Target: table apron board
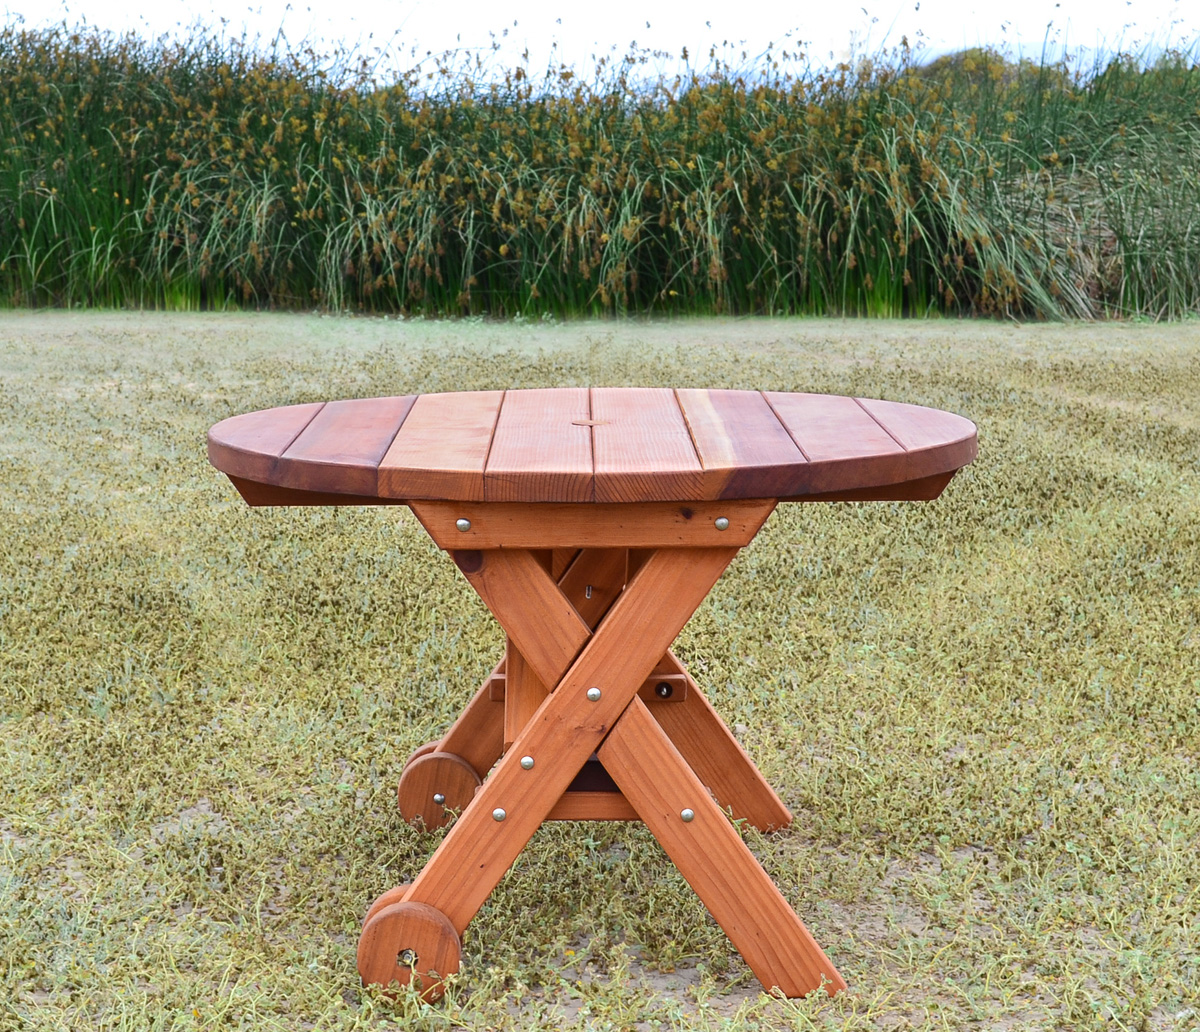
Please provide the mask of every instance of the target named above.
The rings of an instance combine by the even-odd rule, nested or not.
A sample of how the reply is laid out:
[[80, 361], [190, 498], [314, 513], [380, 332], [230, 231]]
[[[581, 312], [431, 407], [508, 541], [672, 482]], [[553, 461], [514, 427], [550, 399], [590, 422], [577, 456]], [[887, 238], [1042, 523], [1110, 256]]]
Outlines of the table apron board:
[[747, 546], [776, 506], [776, 499], [744, 499], [720, 502], [584, 503], [513, 503], [410, 501], [409, 506], [435, 542], [444, 550], [483, 549], [737, 547]]

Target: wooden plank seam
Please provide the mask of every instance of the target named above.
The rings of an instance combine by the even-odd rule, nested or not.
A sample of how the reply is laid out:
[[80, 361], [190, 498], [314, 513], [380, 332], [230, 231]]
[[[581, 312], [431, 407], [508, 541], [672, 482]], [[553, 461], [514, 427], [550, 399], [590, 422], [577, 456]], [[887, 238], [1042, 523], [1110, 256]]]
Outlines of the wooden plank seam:
[[886, 424], [863, 404], [863, 400], [856, 396], [853, 399], [856, 405], [872, 419], [906, 454], [909, 450], [907, 447]]

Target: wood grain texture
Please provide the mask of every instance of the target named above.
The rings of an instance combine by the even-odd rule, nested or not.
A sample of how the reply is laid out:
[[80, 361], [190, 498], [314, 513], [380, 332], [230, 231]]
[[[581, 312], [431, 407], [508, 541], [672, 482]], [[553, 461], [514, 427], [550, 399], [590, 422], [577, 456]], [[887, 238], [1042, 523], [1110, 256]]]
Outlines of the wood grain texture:
[[377, 493], [377, 468], [413, 405], [416, 396], [391, 397], [327, 402], [284, 451], [277, 462], [274, 480], [278, 486], [305, 491], [331, 492], [358, 495], [373, 495]]
[[[663, 704], [673, 705], [685, 701], [688, 695], [688, 679], [685, 675], [652, 673], [638, 690], [639, 697], [653, 707]], [[506, 679], [503, 674], [490, 680], [492, 702], [504, 702], [506, 687]], [[658, 688], [664, 683], [670, 688], [670, 694], [664, 697], [659, 695]], [[440, 741], [432, 744], [440, 747]]]
[[417, 747], [409, 756], [405, 764], [406, 767], [419, 757], [438, 750], [440, 747], [441, 739], [431, 741], [427, 742]]
[[[545, 504], [412, 501], [409, 506], [436, 543], [445, 550], [476, 549], [583, 548], [740, 547], [749, 543], [775, 507], [774, 499], [742, 499], [713, 502], [606, 504]], [[729, 519], [729, 527], [722, 532], [715, 527], [718, 517]], [[470, 529], [462, 532], [456, 527], [458, 518], [469, 519]]]
[[504, 710], [504, 748], [508, 749], [549, 694], [549, 688], [526, 662], [510, 637], [506, 651], [506, 664]]
[[411, 883], [403, 883], [384, 892], [374, 900], [368, 909], [362, 923], [364, 926], [378, 913], [386, 907], [402, 901]]
[[[956, 470], [974, 456], [975, 426], [963, 418], [916, 406], [861, 401], [850, 397], [767, 392], [763, 394], [810, 462], [794, 469], [795, 478], [790, 485], [781, 482], [781, 498], [899, 485]], [[889, 418], [901, 422], [906, 418], [915, 438], [928, 443], [930, 427], [942, 427], [947, 433], [940, 443], [909, 451], [900, 436], [889, 432], [869, 407], [884, 404]], [[923, 437], [917, 432], [917, 427], [925, 428]]]
[[211, 464], [228, 475], [272, 484], [278, 458], [321, 410], [325, 402], [316, 402], [257, 411], [231, 417], [212, 426], [207, 435], [208, 458]]
[[549, 821], [580, 820], [632, 821], [640, 820], [636, 811], [621, 792], [571, 791], [563, 794], [551, 809], [546, 818]]
[[592, 388], [591, 399], [595, 484], [595, 501], [600, 502], [661, 501], [703, 498], [703, 469], [674, 393], [670, 389], [647, 388]]
[[624, 549], [586, 549], [581, 551], [559, 581], [560, 588], [588, 626], [594, 629], [626, 584], [628, 551]]
[[418, 397], [379, 466], [377, 491], [381, 496], [397, 498], [441, 498], [484, 499], [484, 471], [493, 433], [504, 395], [503, 391], [486, 391], [422, 395]]
[[[320, 492], [299, 491], [245, 480], [231, 475], [229, 479], [249, 506], [294, 506], [409, 505], [405, 500]], [[792, 502], [859, 501], [926, 501], [936, 499], [958, 471], [939, 474], [895, 484], [805, 495], [783, 499]], [[555, 548], [552, 570], [560, 576], [577, 550]], [[630, 568], [635, 570], [650, 549], [631, 550]], [[702, 506], [708, 503], [685, 503], [684, 507]], [[457, 505], [474, 503], [431, 503]], [[651, 504], [680, 504], [676, 503], [646, 503]]]
[[[976, 457], [976, 429], [970, 421], [949, 413], [902, 403], [822, 395], [773, 392], [631, 388], [565, 388], [530, 391], [454, 393], [291, 406], [233, 417], [214, 426], [209, 433], [209, 460], [229, 475], [252, 504], [309, 504], [302, 491], [345, 497], [345, 504], [364, 504], [363, 499], [556, 502], [654, 502], [701, 503], [717, 499], [775, 498], [796, 499], [847, 491], [881, 489], [951, 473]], [[395, 432], [371, 484], [371, 469], [381, 446]], [[915, 499], [926, 496], [896, 492], [879, 498]], [[251, 481], [275, 489], [253, 491], [244, 486]]]
[[504, 659], [502, 658], [440, 741], [438, 748], [442, 751], [458, 755], [471, 765], [482, 780], [503, 752], [504, 711], [502, 690], [496, 701], [494, 687], [497, 678], [503, 679]]
[[[435, 909], [418, 903], [400, 902], [381, 907], [362, 928], [357, 953], [357, 965], [363, 983], [386, 986], [393, 982], [403, 985], [414, 983], [426, 1003], [434, 1002], [444, 994], [444, 978], [458, 971], [461, 959], [461, 944], [457, 934], [446, 917]], [[401, 951], [410, 951], [414, 959], [410, 964], [400, 964]]]
[[685, 674], [654, 672], [639, 690], [638, 696], [653, 707], [662, 704], [677, 704], [685, 702], [689, 694], [689, 681]]
[[791, 823], [792, 815], [753, 763], [727, 726], [673, 653], [669, 652], [657, 669], [682, 675], [688, 683], [682, 705], [650, 707], [650, 711], [699, 779], [713, 794], [722, 808], [729, 807], [735, 819], [744, 819], [763, 832], [785, 828]]
[[[456, 563], [517, 647], [523, 657], [544, 685], [554, 685], [591, 635], [591, 630], [566, 599], [550, 576], [528, 551], [515, 549], [454, 553]], [[506, 681], [512, 676], [512, 668], [506, 669]]]
[[586, 388], [507, 391], [497, 421], [485, 473], [485, 497], [489, 501], [591, 502], [593, 498], [592, 453], [589, 396]]
[[794, 467], [808, 462], [760, 392], [729, 390], [678, 390], [676, 394], [704, 469], [705, 493], [711, 496], [738, 498], [749, 497], [778, 497], [795, 478]]
[[282, 487], [228, 475], [230, 481], [250, 507], [285, 506], [333, 506], [384, 505], [399, 506], [409, 504], [401, 499], [384, 499], [371, 495], [354, 495], [332, 492], [305, 491]]
[[[604, 622], [491, 774], [413, 884], [406, 898], [436, 906], [462, 931], [631, 700], [677, 634], [735, 555], [738, 549], [679, 549], [659, 551], [648, 561], [613, 606]], [[519, 757], [528, 754], [534, 757], [537, 765], [529, 772], [520, 768]], [[588, 687], [602, 686], [602, 695], [595, 703], [585, 698]], [[497, 825], [491, 814], [495, 808], [505, 809], [506, 819]], [[567, 632], [566, 621], [556, 634]]]
[[558, 582], [574, 560], [580, 550], [572, 546], [567, 548], [552, 548], [551, 577]]
[[[453, 820], [453, 814], [467, 808], [480, 784], [480, 778], [471, 764], [458, 755], [442, 751], [432, 751], [416, 758], [402, 772], [397, 791], [398, 805], [405, 820], [411, 824], [423, 824], [429, 831], [441, 827]], [[444, 797], [444, 802], [438, 803], [433, 797], [439, 794]]]
[[[801, 997], [823, 986], [832, 994], [845, 988], [845, 982], [662, 729], [640, 701], [635, 699], [622, 715], [597, 753], [626, 797], [768, 991], [777, 987], [789, 998]], [[694, 820], [685, 823], [679, 815], [685, 807], [694, 811]]]
[[936, 499], [958, 471], [953, 470], [945, 473], [878, 487], [857, 488], [843, 491], [827, 492], [790, 499], [797, 502], [876, 501], [926, 501]]
[[956, 469], [972, 461], [977, 455], [977, 429], [971, 421], [949, 412], [896, 402], [858, 398], [859, 405], [882, 425], [886, 430], [907, 452], [915, 472], [922, 457], [927, 453], [936, 453], [940, 463], [957, 463], [945, 468]]

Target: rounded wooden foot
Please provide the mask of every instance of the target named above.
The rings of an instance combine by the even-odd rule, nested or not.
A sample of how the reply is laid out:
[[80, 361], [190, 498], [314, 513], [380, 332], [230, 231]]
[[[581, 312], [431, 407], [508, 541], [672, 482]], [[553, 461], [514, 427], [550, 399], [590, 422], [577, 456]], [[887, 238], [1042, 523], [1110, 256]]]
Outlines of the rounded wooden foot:
[[401, 902], [411, 884], [405, 883], [386, 891], [377, 898], [370, 906], [362, 922], [364, 926], [381, 910], [387, 906]]
[[426, 828], [433, 829], [446, 825], [452, 818], [452, 811], [461, 811], [469, 804], [481, 782], [473, 767], [456, 754], [434, 751], [416, 757], [402, 773], [398, 788], [398, 804], [404, 819], [410, 823], [423, 822]]
[[443, 978], [458, 971], [461, 958], [461, 944], [457, 932], [447, 917], [434, 907], [416, 902], [395, 902], [382, 907], [363, 926], [357, 953], [358, 969], [364, 985], [413, 984], [427, 1003], [440, 999], [444, 992]]
[[422, 756], [438, 750], [440, 744], [440, 740], [435, 740], [424, 744], [416, 748], [410, 755], [406, 761], [404, 769], [411, 765], [414, 761]]

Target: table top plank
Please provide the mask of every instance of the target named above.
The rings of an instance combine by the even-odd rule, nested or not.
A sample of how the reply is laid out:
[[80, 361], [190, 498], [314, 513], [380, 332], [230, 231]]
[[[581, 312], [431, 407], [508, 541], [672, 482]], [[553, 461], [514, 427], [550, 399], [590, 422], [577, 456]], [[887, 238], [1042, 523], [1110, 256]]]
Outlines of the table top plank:
[[413, 405], [416, 395], [328, 402], [280, 456], [277, 486], [304, 490], [362, 495], [376, 494], [377, 468]]
[[499, 414], [484, 476], [485, 497], [489, 501], [589, 502], [593, 500], [593, 471], [589, 392], [587, 388], [515, 390], [507, 392]]
[[493, 434], [505, 392], [500, 390], [419, 395], [378, 467], [377, 489], [380, 496], [395, 498], [485, 500], [484, 472]]
[[676, 394], [705, 472], [707, 492], [717, 497], [776, 497], [786, 492], [795, 478], [793, 467], [804, 464], [807, 460], [761, 393], [750, 391], [680, 389]]
[[213, 465], [228, 475], [272, 484], [278, 458], [308, 425], [324, 406], [326, 402], [314, 402], [240, 414], [219, 422], [210, 429], [208, 436], [208, 454]]
[[798, 475], [791, 490], [784, 492], [784, 496], [796, 496], [900, 482], [909, 479], [906, 450], [854, 398], [814, 394], [765, 392], [765, 396], [809, 462], [802, 475]]
[[816, 394], [765, 392], [765, 396], [800, 449], [810, 462], [828, 462], [882, 455], [901, 454], [904, 450], [854, 398]]
[[976, 428], [970, 421], [949, 412], [890, 401], [867, 399], [858, 399], [859, 404], [909, 453], [935, 448], [945, 447], [948, 443], [975, 438]]
[[703, 466], [697, 453], [674, 391], [660, 388], [592, 388], [591, 400], [596, 502], [632, 502], [703, 498]]

